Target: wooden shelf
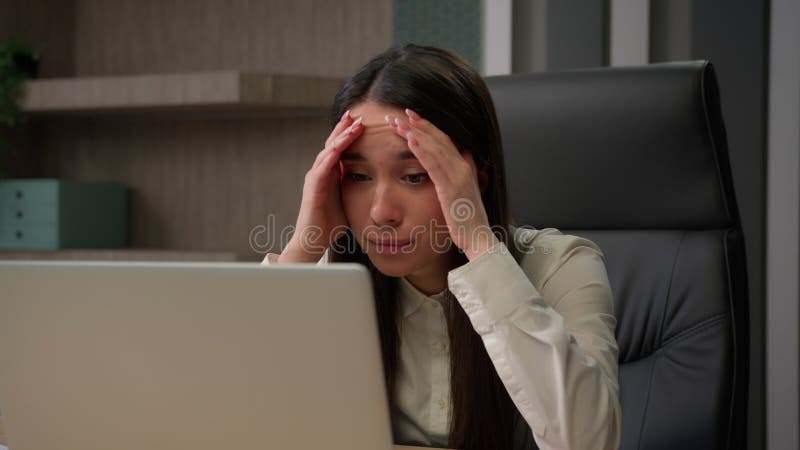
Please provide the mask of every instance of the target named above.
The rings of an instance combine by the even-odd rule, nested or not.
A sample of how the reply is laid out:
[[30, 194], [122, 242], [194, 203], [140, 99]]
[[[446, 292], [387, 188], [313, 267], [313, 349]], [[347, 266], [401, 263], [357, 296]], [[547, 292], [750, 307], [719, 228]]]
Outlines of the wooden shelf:
[[32, 80], [26, 84], [20, 103], [22, 110], [32, 114], [128, 113], [151, 112], [161, 113], [182, 112], [264, 112], [318, 115], [328, 113], [334, 96], [342, 83], [341, 79], [288, 75], [249, 73], [233, 71], [81, 78], [59, 78]]
[[47, 251], [32, 251], [0, 250], [0, 260], [61, 260], [84, 261], [174, 261], [197, 262], [255, 262], [260, 260], [259, 255], [241, 255], [233, 252], [219, 251], [193, 251], [150, 249], [71, 249], [69, 250]]

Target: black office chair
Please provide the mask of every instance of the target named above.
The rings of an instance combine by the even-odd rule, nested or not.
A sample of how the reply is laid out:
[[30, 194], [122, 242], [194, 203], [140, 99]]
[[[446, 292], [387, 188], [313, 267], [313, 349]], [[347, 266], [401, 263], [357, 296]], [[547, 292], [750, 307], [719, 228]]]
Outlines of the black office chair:
[[588, 237], [602, 247], [613, 292], [619, 350], [621, 403], [623, 412], [621, 449], [745, 449], [748, 373], [748, 301], [744, 244], [728, 158], [726, 138], [714, 71], [710, 62], [698, 61], [623, 68], [603, 68], [539, 74], [490, 77], [486, 79], [495, 103], [505, 150], [512, 213], [520, 224], [558, 228], [564, 232]]

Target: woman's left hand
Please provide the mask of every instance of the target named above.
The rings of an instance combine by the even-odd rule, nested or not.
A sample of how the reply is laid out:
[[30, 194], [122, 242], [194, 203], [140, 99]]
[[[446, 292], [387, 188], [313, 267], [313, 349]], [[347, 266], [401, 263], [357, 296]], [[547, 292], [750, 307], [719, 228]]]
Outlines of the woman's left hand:
[[439, 202], [448, 227], [450, 238], [455, 243], [471, 261], [500, 242], [491, 230], [481, 195], [477, 168], [470, 150], [466, 150], [461, 154], [448, 135], [410, 109], [406, 109], [407, 120], [387, 115], [385, 119], [398, 134], [406, 140], [408, 148], [417, 158], [434, 184]]

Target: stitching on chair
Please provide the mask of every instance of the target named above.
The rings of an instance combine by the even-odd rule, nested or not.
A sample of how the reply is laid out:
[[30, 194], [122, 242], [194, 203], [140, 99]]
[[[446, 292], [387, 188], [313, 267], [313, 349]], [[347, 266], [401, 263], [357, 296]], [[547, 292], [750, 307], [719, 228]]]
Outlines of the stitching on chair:
[[619, 361], [619, 364], [629, 364], [637, 362], [646, 358], [653, 357], [667, 346], [684, 337], [689, 337], [691, 332], [699, 327], [699, 331], [705, 328], [708, 328], [715, 325], [724, 319], [730, 314], [727, 313], [721, 313], [702, 320], [676, 333], [650, 353], [646, 354], [634, 359]]
[[658, 342], [660, 342], [663, 337], [663, 333], [667, 311], [669, 304], [671, 290], [673, 283], [675, 270], [679, 257], [681, 248], [688, 231], [684, 230], [681, 235], [676, 249], [675, 254], [670, 272], [670, 276], [661, 317], [661, 325], [659, 329]]
[[726, 321], [729, 315], [728, 313], [721, 313], [703, 320], [693, 325], [678, 332], [663, 343], [661, 349], [665, 348], [668, 346], [706, 330]]
[[643, 431], [647, 416], [655, 364], [657, 359], [658, 353], [662, 353], [666, 347], [673, 344], [712, 328], [724, 322], [728, 318], [728, 313], [722, 313], [708, 318], [679, 332], [665, 342], [659, 349], [649, 356], [653, 356], [650, 365], [644, 404], [637, 442], [637, 448], [642, 448]]
[[642, 420], [640, 425], [638, 438], [637, 441], [637, 448], [641, 448], [642, 444], [644, 426], [647, 418], [647, 411], [649, 406], [649, 402], [652, 383], [656, 358], [654, 357], [651, 361], [646, 390], [645, 395], [644, 407], [642, 413]]

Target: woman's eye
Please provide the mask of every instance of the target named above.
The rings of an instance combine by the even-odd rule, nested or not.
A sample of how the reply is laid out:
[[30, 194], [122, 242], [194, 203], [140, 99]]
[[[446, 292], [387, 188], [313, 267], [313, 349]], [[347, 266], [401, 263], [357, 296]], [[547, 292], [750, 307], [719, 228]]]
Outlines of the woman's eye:
[[368, 178], [366, 175], [357, 173], [348, 173], [347, 176], [349, 176], [352, 180], [357, 182], [364, 181]]
[[420, 184], [425, 181], [428, 177], [429, 176], [425, 173], [417, 173], [413, 174], [410, 174], [405, 176], [411, 184]]

